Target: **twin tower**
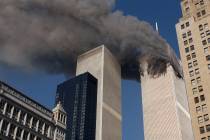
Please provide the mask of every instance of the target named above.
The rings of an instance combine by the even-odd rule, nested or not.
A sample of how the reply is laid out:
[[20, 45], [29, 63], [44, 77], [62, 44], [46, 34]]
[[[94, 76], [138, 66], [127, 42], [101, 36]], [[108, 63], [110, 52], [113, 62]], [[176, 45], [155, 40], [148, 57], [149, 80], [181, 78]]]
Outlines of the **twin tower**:
[[[121, 66], [115, 58], [105, 46], [100, 46], [78, 57], [76, 74], [77, 76], [59, 85], [57, 91], [56, 102], [61, 102], [67, 113], [67, 129], [66, 140], [122, 140], [121, 90]], [[142, 97], [144, 122], [144, 130], [145, 140], [193, 140], [193, 137], [190, 114], [189, 116], [188, 102], [185, 89], [184, 81], [176, 77], [174, 73], [173, 68], [169, 66], [166, 74], [158, 78], [154, 79], [145, 73], [143, 77], [141, 77]]]

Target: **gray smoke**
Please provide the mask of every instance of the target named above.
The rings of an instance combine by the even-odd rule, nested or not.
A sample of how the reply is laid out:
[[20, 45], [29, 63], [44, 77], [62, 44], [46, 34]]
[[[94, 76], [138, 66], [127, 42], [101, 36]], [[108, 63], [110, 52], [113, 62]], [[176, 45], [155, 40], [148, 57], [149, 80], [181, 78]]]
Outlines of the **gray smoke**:
[[172, 49], [168, 46], [166, 42], [157, 32], [153, 30], [152, 26], [143, 21], [139, 21], [136, 17], [130, 16], [125, 16], [122, 11], [113, 10], [115, 2], [115, 0], [0, 0], [0, 62], [1, 64], [17, 68], [24, 69], [35, 70], [33, 69], [43, 70], [51, 74], [63, 73], [66, 74], [74, 74], [76, 65], [76, 60], [79, 55], [102, 44], [106, 45], [111, 52], [117, 57], [122, 66], [123, 79], [134, 79], [138, 80], [141, 68], [139, 63], [148, 63], [148, 73], [152, 75], [152, 76], [164, 73], [168, 64], [172, 65], [178, 74], [180, 74], [180, 70], [178, 62]]

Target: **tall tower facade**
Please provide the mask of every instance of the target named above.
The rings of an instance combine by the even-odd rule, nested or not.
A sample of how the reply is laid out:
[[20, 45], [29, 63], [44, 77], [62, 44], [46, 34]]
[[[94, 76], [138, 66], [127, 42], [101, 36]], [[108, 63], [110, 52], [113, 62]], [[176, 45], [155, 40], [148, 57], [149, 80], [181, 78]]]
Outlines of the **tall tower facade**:
[[177, 35], [181, 57], [182, 62], [183, 66], [184, 76], [189, 102], [189, 106], [192, 119], [193, 130], [196, 140], [210, 140], [210, 122], [209, 118], [210, 112], [210, 56], [210, 12], [210, 0], [181, 0], [182, 16], [176, 26]]
[[[57, 102], [58, 106], [60, 101], [66, 111], [67, 119], [66, 140], [95, 140], [96, 128], [96, 111], [97, 105], [96, 107], [97, 101], [97, 79], [92, 76], [92, 75], [88, 73], [85, 73], [66, 81], [58, 86], [57, 91], [56, 100], [56, 104]], [[60, 125], [63, 120], [65, 121], [65, 117], [63, 111], [62, 110], [64, 109], [60, 109], [62, 112], [56, 113], [54, 110], [55, 117], [57, 121]]]
[[91, 73], [94, 77], [96, 77], [98, 81], [97, 98], [97, 107], [96, 130], [96, 140], [120, 140], [122, 139], [121, 132], [121, 118], [122, 120], [121, 113], [121, 68], [119, 63], [118, 62], [105, 46], [101, 46], [99, 47], [94, 49], [80, 56], [79, 56], [77, 64], [77, 69], [76, 71], [77, 75], [87, 72]]
[[141, 79], [142, 95], [144, 126], [144, 130], [145, 140], [194, 140], [191, 123], [191, 119], [188, 106], [188, 102], [184, 83], [183, 79], [179, 79], [174, 73], [173, 67], [169, 66], [165, 75], [163, 75], [157, 78], [152, 77], [145, 72]]

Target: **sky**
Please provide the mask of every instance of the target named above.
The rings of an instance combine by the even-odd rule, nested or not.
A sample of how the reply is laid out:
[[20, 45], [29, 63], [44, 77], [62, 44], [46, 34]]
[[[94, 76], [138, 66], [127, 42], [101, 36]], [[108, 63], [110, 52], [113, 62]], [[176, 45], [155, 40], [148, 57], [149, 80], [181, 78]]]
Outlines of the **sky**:
[[[175, 29], [175, 25], [181, 15], [180, 0], [160, 0], [162, 1], [155, 0], [151, 1], [139, 0], [118, 0], [115, 9], [118, 9], [124, 11], [125, 15], [130, 15], [138, 17], [138, 19], [147, 21], [148, 22], [155, 26], [155, 22], [158, 22], [159, 28], [159, 32], [168, 42], [172, 46], [176, 52], [179, 57], [179, 53]], [[0, 66], [0, 80], [1, 80], [7, 83], [25, 94], [35, 100], [46, 106], [47, 108], [52, 109], [54, 105], [54, 101], [56, 89], [56, 86], [67, 79], [62, 75], [48, 75], [42, 72], [23, 72], [16, 69], [12, 69], [7, 67]], [[133, 81], [122, 81], [122, 103], [123, 121], [122, 125], [123, 129], [123, 140], [144, 140], [143, 127], [143, 119], [141, 98], [140, 83]]]

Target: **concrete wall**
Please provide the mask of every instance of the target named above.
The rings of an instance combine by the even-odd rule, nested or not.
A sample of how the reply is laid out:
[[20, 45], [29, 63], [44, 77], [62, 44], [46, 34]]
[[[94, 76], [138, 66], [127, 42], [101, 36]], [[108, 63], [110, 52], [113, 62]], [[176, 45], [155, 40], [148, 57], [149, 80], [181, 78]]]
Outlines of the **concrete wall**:
[[187, 97], [184, 82], [182, 79], [178, 79], [175, 75], [172, 67], [169, 66], [166, 74], [157, 78], [152, 78], [145, 73], [145, 75], [141, 77], [142, 87], [143, 112], [144, 114], [144, 128], [145, 140], [192, 140], [194, 139], [192, 131], [191, 120], [189, 112]]
[[96, 132], [96, 140], [122, 140], [121, 131], [121, 77], [121, 70], [120, 66], [117, 61], [112, 55], [106, 47], [102, 46], [99, 47], [94, 49], [78, 57], [77, 68], [76, 73], [77, 75], [81, 74], [85, 72], [89, 72], [90, 73], [98, 79], [97, 108]]

